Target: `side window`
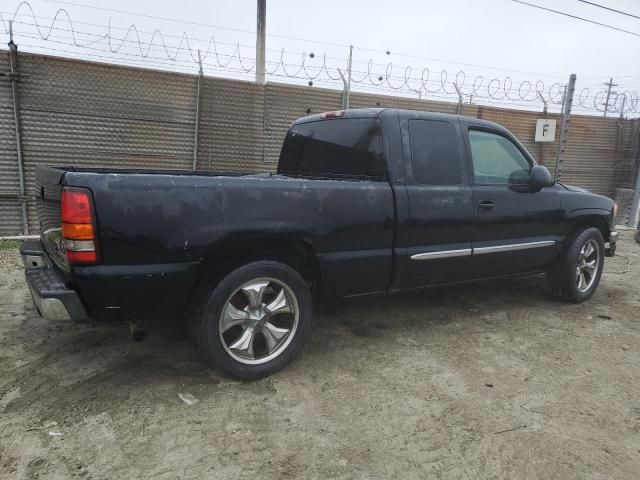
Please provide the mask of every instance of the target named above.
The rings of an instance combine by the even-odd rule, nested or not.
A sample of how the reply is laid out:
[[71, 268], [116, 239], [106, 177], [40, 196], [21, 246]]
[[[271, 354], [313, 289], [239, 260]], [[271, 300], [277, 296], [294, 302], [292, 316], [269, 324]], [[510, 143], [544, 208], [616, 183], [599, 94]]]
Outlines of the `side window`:
[[531, 165], [516, 146], [508, 139], [500, 135], [482, 131], [470, 130], [469, 136], [474, 172], [474, 179], [476, 184], [525, 184], [529, 182]]
[[431, 185], [458, 185], [462, 183], [462, 159], [458, 135], [454, 126], [447, 122], [431, 120], [409, 120], [409, 131], [411, 151], [411, 158], [415, 182], [420, 184]]
[[288, 132], [284, 142], [279, 161], [278, 172], [284, 174], [321, 177], [361, 177], [382, 179], [386, 177], [382, 148], [380, 123], [377, 119], [367, 118], [355, 119], [340, 119], [322, 120], [294, 125]]

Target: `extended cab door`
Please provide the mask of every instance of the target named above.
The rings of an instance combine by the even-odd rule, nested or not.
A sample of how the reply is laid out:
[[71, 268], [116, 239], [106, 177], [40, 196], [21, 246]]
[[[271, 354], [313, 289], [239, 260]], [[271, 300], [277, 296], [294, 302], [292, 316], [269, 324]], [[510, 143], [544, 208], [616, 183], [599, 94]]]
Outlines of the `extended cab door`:
[[471, 239], [474, 207], [464, 160], [464, 148], [459, 120], [451, 117], [416, 113], [400, 116], [404, 172], [404, 180], [409, 210], [404, 215], [399, 211], [396, 241], [396, 268], [391, 290], [400, 290], [461, 281], [472, 277], [469, 261], [472, 251]]
[[524, 148], [507, 131], [463, 121], [463, 128], [468, 129], [467, 142], [469, 165], [472, 176], [472, 187], [475, 210], [475, 219], [473, 223], [473, 267], [478, 278], [501, 275], [530, 272], [544, 269], [554, 256], [559, 238], [560, 200], [553, 188], [534, 191], [530, 188], [530, 171], [534, 163]]

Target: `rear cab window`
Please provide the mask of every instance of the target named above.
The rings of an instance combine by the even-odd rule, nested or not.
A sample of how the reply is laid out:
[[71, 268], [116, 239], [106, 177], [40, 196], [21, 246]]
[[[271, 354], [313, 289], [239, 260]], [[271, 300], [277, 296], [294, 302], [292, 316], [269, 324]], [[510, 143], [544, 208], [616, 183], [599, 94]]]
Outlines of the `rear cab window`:
[[278, 173], [293, 176], [325, 178], [349, 178], [379, 180], [385, 180], [387, 176], [383, 153], [380, 121], [376, 118], [342, 118], [312, 121], [293, 125], [285, 137], [279, 160]]

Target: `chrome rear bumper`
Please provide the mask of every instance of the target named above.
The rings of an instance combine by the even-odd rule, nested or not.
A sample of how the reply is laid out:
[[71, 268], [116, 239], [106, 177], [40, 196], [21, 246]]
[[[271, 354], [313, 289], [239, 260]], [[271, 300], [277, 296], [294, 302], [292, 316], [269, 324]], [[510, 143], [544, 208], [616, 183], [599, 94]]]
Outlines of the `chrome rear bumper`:
[[39, 240], [23, 242], [20, 250], [25, 268], [25, 274], [34, 304], [42, 317], [51, 320], [66, 320], [81, 321], [88, 320], [89, 317], [76, 291], [68, 287], [62, 274], [50, 261]]

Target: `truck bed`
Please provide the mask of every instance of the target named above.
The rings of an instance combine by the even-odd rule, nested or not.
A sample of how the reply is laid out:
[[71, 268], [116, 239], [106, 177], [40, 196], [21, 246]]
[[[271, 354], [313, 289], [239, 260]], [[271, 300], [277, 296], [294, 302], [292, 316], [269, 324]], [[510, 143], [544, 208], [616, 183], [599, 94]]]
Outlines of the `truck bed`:
[[[357, 294], [363, 291], [385, 291], [392, 267], [392, 252], [394, 229], [394, 200], [391, 186], [388, 182], [297, 178], [274, 174], [249, 174], [221, 172], [151, 171], [137, 169], [65, 168], [42, 167], [36, 172], [41, 195], [38, 203], [38, 212], [42, 227], [42, 243], [53, 262], [84, 296], [92, 296], [86, 304], [116, 307], [138, 292], [153, 292], [154, 299], [164, 294], [176, 297], [174, 290], [190, 290], [209, 262], [241, 252], [289, 247], [315, 252], [330, 291], [343, 295]], [[60, 213], [60, 192], [63, 187], [84, 187], [92, 192], [96, 217], [100, 264], [93, 266], [70, 266], [59, 247]]]

